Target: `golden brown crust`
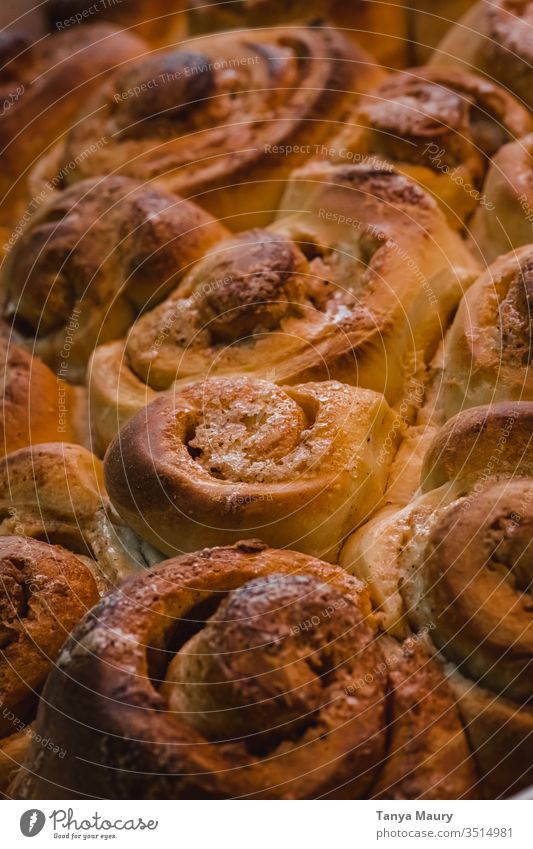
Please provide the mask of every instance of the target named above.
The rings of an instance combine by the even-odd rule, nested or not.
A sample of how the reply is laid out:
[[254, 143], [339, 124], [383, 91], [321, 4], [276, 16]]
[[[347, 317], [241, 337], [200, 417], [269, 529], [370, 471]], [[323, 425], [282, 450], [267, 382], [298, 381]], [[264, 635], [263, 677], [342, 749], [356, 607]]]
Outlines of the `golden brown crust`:
[[4, 791], [12, 774], [22, 762], [22, 756], [29, 743], [27, 724], [34, 718], [38, 696], [63, 644], [73, 627], [97, 601], [99, 597], [97, 586], [90, 569], [85, 563], [63, 548], [20, 536], [0, 537], [0, 694], [2, 709], [0, 716], [0, 739], [2, 751], [0, 759], [0, 791]]
[[[77, 162], [67, 175], [68, 183], [100, 174], [116, 173], [145, 181], [157, 180], [167, 188], [186, 197], [193, 197], [203, 206], [236, 229], [270, 220], [283, 190], [283, 181], [291, 169], [311, 154], [315, 146], [334, 130], [336, 121], [342, 116], [348, 96], [376, 80], [376, 67], [367, 55], [346, 43], [339, 33], [322, 27], [297, 27], [222, 34], [187, 41], [184, 49], [155, 53], [104, 83], [89, 106], [89, 114], [72, 129], [59, 162]], [[81, 160], [74, 160], [80, 149], [93, 151]], [[104, 137], [108, 143], [97, 144]]]
[[531, 453], [531, 434], [533, 430], [533, 402], [503, 402], [493, 405], [476, 407], [458, 414], [447, 422], [436, 435], [424, 459], [421, 477], [422, 491], [433, 490], [449, 481], [458, 481], [463, 488], [490, 477], [533, 476], [533, 457]]
[[[36, 697], [70, 630], [99, 598], [96, 583], [89, 568], [79, 559], [63, 548], [28, 538], [16, 537], [0, 537], [0, 565], [2, 589], [0, 600], [2, 663], [0, 670], [0, 690], [2, 694], [2, 705], [15, 713], [21, 720], [28, 720], [35, 706]], [[0, 735], [8, 735], [13, 727], [3, 713], [0, 717]]]
[[470, 234], [473, 247], [481, 253], [487, 263], [491, 263], [499, 257], [514, 248], [530, 244], [533, 237], [533, 134], [530, 133], [519, 140], [505, 144], [494, 156], [489, 167], [483, 190], [486, 202], [479, 205], [471, 224]]
[[415, 628], [429, 620], [436, 624], [430, 635], [443, 655], [456, 666], [450, 683], [456, 682], [463, 719], [490, 794], [508, 793], [527, 786], [532, 780], [533, 728], [531, 669], [533, 661], [533, 605], [530, 594], [533, 569], [531, 542], [533, 535], [533, 477], [520, 480], [494, 483], [464, 500], [452, 503], [433, 524], [423, 555], [423, 560], [405, 585], [409, 616]]
[[314, 163], [294, 172], [275, 223], [268, 229], [247, 231], [220, 243], [189, 271], [169, 298], [134, 324], [126, 343], [103, 346], [94, 353], [90, 370], [90, 396], [92, 425], [99, 447], [105, 447], [121, 425], [160, 391], [180, 388], [203, 377], [240, 373], [291, 384], [311, 380], [335, 379], [384, 392], [390, 404], [403, 397], [411, 377], [425, 371], [452, 309], [478, 269], [461, 241], [450, 229], [434, 202], [415, 183], [389, 169]]
[[365, 520], [378, 503], [384, 491], [389, 466], [398, 439], [390, 409], [380, 394], [330, 381], [282, 388], [265, 381], [237, 377], [205, 381], [172, 396], [159, 398], [134, 417], [115, 438], [105, 458], [106, 485], [113, 504], [128, 524], [160, 550], [168, 554], [199, 549], [204, 541], [212, 545], [236, 541], [246, 533], [261, 533], [270, 544], [295, 548], [334, 561], [344, 535]]
[[353, 126], [348, 126], [332, 144], [333, 151], [338, 150], [337, 158], [346, 158], [348, 151], [369, 157], [383, 157], [426, 188], [439, 200], [451, 223], [458, 229], [475, 209], [482, 195], [482, 182], [491, 157], [501, 146], [522, 136], [532, 129], [533, 123], [529, 111], [501, 87], [477, 75], [459, 69], [424, 66], [407, 69], [389, 76], [380, 86], [361, 98], [351, 120]]
[[118, 582], [146, 564], [143, 553], [133, 533], [122, 525], [112, 510], [104, 487], [101, 461], [79, 445], [63, 443], [48, 443], [24, 448], [7, 455], [0, 465], [0, 536], [16, 534], [57, 543], [86, 559], [102, 590]]
[[38, 358], [30, 356], [24, 349], [12, 342], [0, 337], [0, 455], [4, 455], [28, 445], [56, 441], [75, 441], [76, 429], [72, 418], [76, 401], [71, 389], [59, 383], [57, 378]]
[[489, 3], [481, 1], [465, 14], [458, 26], [451, 27], [435, 51], [431, 63], [438, 66], [458, 64], [463, 67], [473, 68], [498, 82], [521, 99], [529, 108], [533, 108], [533, 99], [531, 81], [531, 68], [533, 64], [533, 50], [531, 40], [531, 28], [533, 20], [533, 9], [530, 0], [495, 0]]
[[87, 360], [95, 344], [122, 336], [141, 310], [165, 297], [192, 263], [228, 231], [196, 205], [152, 186], [145, 186], [127, 178], [114, 176], [84, 181], [54, 196], [33, 218], [10, 252], [2, 270], [2, 285], [6, 299], [5, 320], [13, 323], [18, 339], [26, 344], [69, 381], [80, 382], [84, 377]]
[[533, 247], [526, 246], [497, 259], [464, 296], [445, 342], [443, 379], [440, 391], [440, 406], [446, 419], [465, 408], [503, 401], [533, 401], [533, 376], [530, 365], [533, 355]]
[[5, 31], [0, 40], [0, 101], [11, 104], [2, 116], [0, 131], [0, 194], [3, 199], [2, 208], [3, 223], [15, 225], [25, 193], [25, 175], [36, 159], [69, 130], [80, 105], [102, 81], [110, 70], [121, 66], [127, 61], [142, 55], [146, 46], [141, 39], [101, 22], [85, 27], [75, 27], [40, 39], [33, 45], [20, 33]]
[[[35, 747], [26, 763], [27, 771], [11, 790], [17, 798], [98, 795], [105, 798], [355, 798], [372, 794], [384, 758], [392, 761], [393, 798], [445, 798], [471, 794], [475, 778], [450, 693], [436, 666], [429, 676], [424, 670], [431, 662], [425, 653], [407, 650], [405, 669], [391, 676], [387, 662], [389, 646], [375, 639], [365, 589], [342, 571], [296, 552], [273, 550], [254, 540], [230, 548], [206, 550], [167, 562], [126, 585], [88, 616], [64, 651], [46, 693], [37, 729], [59, 735], [68, 755], [60, 766], [45, 754], [38, 772], [34, 771]], [[397, 694], [406, 713], [398, 715], [390, 754], [387, 739], [387, 714]], [[407, 763], [400, 756], [407, 725], [416, 741]], [[427, 698], [440, 712], [430, 722], [416, 706]], [[76, 768], [77, 758], [92, 752], [83, 770]], [[465, 764], [456, 771], [450, 761], [451, 751]], [[442, 752], [448, 753], [448, 775], [442, 770]], [[201, 644], [203, 661], [194, 650]], [[193, 683], [201, 679], [202, 693]]]

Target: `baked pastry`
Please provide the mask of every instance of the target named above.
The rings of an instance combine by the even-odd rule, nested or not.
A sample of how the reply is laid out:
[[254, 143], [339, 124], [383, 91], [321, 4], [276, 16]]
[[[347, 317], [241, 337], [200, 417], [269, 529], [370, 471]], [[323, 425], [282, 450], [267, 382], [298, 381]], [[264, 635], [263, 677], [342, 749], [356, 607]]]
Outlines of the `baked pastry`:
[[533, 400], [533, 375], [530, 368], [533, 352], [532, 330], [533, 326], [533, 245], [527, 245], [498, 258], [481, 276], [465, 294], [445, 341], [439, 411], [446, 419], [463, 409], [500, 401]]
[[349, 4], [341, 0], [293, 0], [289, 3], [278, 0], [236, 0], [232, 2], [212, 2], [207, 4], [201, 0], [189, 0], [189, 24], [192, 30], [205, 31], [232, 29], [247, 27], [275, 26], [282, 23], [297, 22], [302, 23], [323, 20], [341, 30], [346, 37], [350, 38], [378, 59], [384, 67], [397, 67], [406, 63], [408, 44], [408, 18], [404, 0], [394, 0], [386, 3], [362, 0], [350, 0]]
[[196, 205], [150, 185], [144, 185], [124, 177], [114, 176], [83, 181], [52, 197], [34, 216], [12, 248], [0, 272], [0, 285], [5, 297], [4, 319], [14, 327], [17, 340], [23, 343], [55, 369], [60, 377], [74, 384], [83, 381], [88, 358], [96, 344], [122, 336], [142, 310], [157, 303], [171, 291], [192, 262], [226, 234], [227, 230]]
[[149, 0], [113, 0], [97, 4], [96, 11], [91, 11], [92, 7], [84, 0], [46, 0], [46, 9], [49, 25], [60, 31], [74, 25], [92, 22], [96, 13], [99, 19], [104, 19], [126, 28], [130, 32], [137, 34], [156, 46], [174, 43], [183, 38], [187, 32], [187, 15], [185, 9], [188, 0]]
[[[85, 563], [63, 548], [20, 536], [0, 537], [0, 696], [2, 708], [0, 715], [0, 794], [4, 792], [20, 765], [33, 735], [28, 725], [34, 719], [39, 693], [70, 631], [99, 598], [97, 587], [91, 571]], [[56, 757], [66, 753], [49, 737], [46, 742]]]
[[33, 746], [24, 770], [10, 791], [15, 798], [225, 798], [270, 798], [293, 799], [378, 797], [399, 799], [472, 797], [476, 779], [454, 702], [440, 670], [417, 644], [400, 645], [388, 638], [376, 640], [364, 587], [341, 570], [295, 552], [268, 549], [262, 542], [247, 541], [230, 548], [207, 550], [165, 562], [150, 573], [130, 581], [86, 617], [63, 652], [47, 684], [36, 729], [59, 741], [68, 753], [61, 763]]
[[424, 186], [440, 202], [453, 226], [461, 228], [472, 212], [486, 202], [483, 193], [483, 181], [490, 158], [504, 143], [512, 141], [532, 130], [532, 119], [527, 109], [502, 87], [480, 76], [460, 69], [423, 66], [400, 71], [386, 78], [380, 86], [362, 97], [347, 125], [331, 145], [333, 159], [342, 161], [352, 156], [392, 162], [398, 169]]
[[120, 432], [107, 451], [104, 467], [107, 491], [116, 509], [130, 527], [166, 554], [198, 550], [203, 544], [231, 543], [250, 533], [260, 534], [272, 545], [295, 548], [334, 562], [344, 535], [366, 520], [378, 504], [386, 484], [388, 468], [398, 440], [392, 412], [380, 394], [330, 381], [283, 387], [261, 380], [238, 377], [207, 380], [166, 398], [162, 396], [136, 415]]
[[437, 431], [427, 450], [421, 466], [419, 490], [416, 497], [401, 510], [397, 505], [388, 505], [348, 539], [340, 554], [339, 562], [345, 568], [367, 582], [378, 618], [387, 630], [401, 636], [409, 630], [400, 593], [402, 553], [410, 537], [424, 538], [431, 518], [452, 503], [462, 499], [466, 502], [490, 482], [508, 481], [517, 478], [533, 478], [533, 454], [530, 443], [533, 421], [533, 402], [503, 402], [470, 409], [456, 415]]
[[[333, 30], [318, 26], [266, 29], [226, 33], [187, 41], [183, 48], [154, 53], [131, 67], [108, 77], [88, 105], [86, 117], [78, 121], [62, 144], [37, 169], [42, 178], [49, 179], [68, 162], [76, 162], [66, 176], [66, 184], [103, 174], [118, 174], [146, 181], [157, 181], [165, 188], [195, 200], [234, 229], [267, 223], [272, 217], [282, 192], [284, 179], [292, 168], [315, 153], [315, 148], [336, 130], [337, 123], [358, 92], [372, 85], [381, 76], [372, 59]], [[80, 150], [88, 151], [87, 156], [75, 158]], [[104, 137], [106, 144], [96, 144]]]
[[452, 232], [435, 203], [411, 181], [390, 169], [380, 170], [369, 165], [336, 165], [317, 161], [293, 172], [276, 220], [268, 229], [248, 231], [217, 245], [183, 279], [169, 298], [134, 324], [127, 340], [97, 348], [89, 368], [91, 424], [98, 451], [104, 449], [119, 429], [134, 413], [159, 394], [206, 377], [242, 373], [287, 384], [330, 378], [384, 392], [391, 405], [405, 396], [407, 383], [424, 372], [463, 291], [478, 274], [478, 268], [459, 236]]
[[50, 443], [20, 449], [6, 456], [0, 464], [0, 536], [19, 535], [58, 544], [87, 560], [102, 590], [119, 581], [158, 558], [148, 546], [139, 542], [130, 529], [123, 526], [112, 509], [104, 488], [101, 462], [87, 450], [78, 445], [62, 443]]
[[529, 0], [481, 0], [461, 18], [458, 24], [450, 28], [436, 49], [430, 61], [435, 65], [458, 65], [469, 70], [475, 69], [492, 80], [498, 82], [515, 95], [531, 109], [533, 105], [533, 85], [531, 29], [533, 18], [533, 3]]
[[435, 4], [434, 0], [410, 0], [407, 11], [409, 35], [409, 52], [412, 60], [418, 64], [427, 61], [433, 50], [453, 24], [467, 12], [477, 0], [446, 0], [446, 4]]
[[513, 794], [533, 781], [533, 718], [530, 669], [533, 662], [533, 625], [530, 595], [533, 482], [533, 454], [530, 443], [533, 421], [533, 404], [524, 402], [472, 409], [450, 421], [440, 433], [427, 456], [422, 477], [424, 493], [400, 512], [391, 506], [346, 543], [340, 563], [368, 581], [382, 627], [397, 635], [434, 623], [425, 635], [437, 648], [458, 702], [466, 732], [483, 779], [484, 791], [489, 798]]
[[530, 244], [533, 238], [533, 196], [532, 183], [533, 161], [533, 133], [505, 145], [495, 154], [489, 167], [484, 187], [485, 202], [478, 207], [471, 223], [470, 234], [473, 247], [480, 252], [485, 262], [490, 263], [502, 254], [520, 246]]
[[[3, 31], [0, 35], [0, 102], [4, 105], [0, 129], [0, 224], [16, 226], [21, 216], [30, 217], [42, 203], [48, 193], [59, 184], [64, 174], [56, 175], [58, 181], [51, 186], [43, 186], [43, 195], [32, 196], [28, 209], [24, 212], [26, 197], [25, 177], [33, 162], [70, 129], [80, 106], [93, 90], [97, 88], [110, 70], [124, 66], [127, 61], [142, 55], [146, 48], [142, 40], [131, 34], [118, 30], [107, 23], [96, 23], [87, 27], [72, 27], [65, 31], [39, 38], [32, 44], [29, 36], [15, 31]], [[83, 151], [79, 148], [73, 155], [78, 158]]]
[[24, 349], [5, 338], [0, 337], [0, 456], [32, 444], [57, 441], [79, 441], [84, 433], [81, 418], [86, 411], [82, 398], [76, 394], [74, 389], [58, 379], [39, 358], [33, 358]]

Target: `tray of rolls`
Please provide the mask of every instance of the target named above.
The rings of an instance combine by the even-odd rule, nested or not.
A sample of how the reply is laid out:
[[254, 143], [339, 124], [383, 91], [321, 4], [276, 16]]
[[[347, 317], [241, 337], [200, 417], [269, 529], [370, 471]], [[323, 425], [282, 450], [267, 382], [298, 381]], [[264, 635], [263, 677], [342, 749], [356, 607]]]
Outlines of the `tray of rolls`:
[[369, 799], [402, 800], [530, 798], [533, 781], [533, 116], [531, 51], [533, 1], [428, 3], [247, 0], [236, 3], [51, 1], [3, 4], [0, 35], [0, 367], [0, 794], [6, 799]]

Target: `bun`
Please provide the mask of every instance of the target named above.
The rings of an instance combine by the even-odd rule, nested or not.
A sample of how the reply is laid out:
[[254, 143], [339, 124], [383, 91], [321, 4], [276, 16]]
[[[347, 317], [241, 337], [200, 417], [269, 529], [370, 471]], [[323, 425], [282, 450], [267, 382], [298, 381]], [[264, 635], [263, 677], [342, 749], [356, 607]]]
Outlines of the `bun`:
[[375, 159], [380, 157], [395, 164], [399, 170], [425, 187], [441, 204], [450, 222], [456, 229], [460, 229], [482, 200], [482, 185], [489, 159], [507, 142], [513, 141], [533, 128], [531, 115], [515, 98], [498, 85], [466, 70], [425, 66], [401, 71], [389, 76], [378, 87], [362, 97], [346, 128], [332, 146], [338, 150], [337, 157], [346, 158], [347, 151]]
[[275, 798], [451, 798], [472, 796], [476, 780], [455, 706], [440, 670], [418, 646], [407, 648], [375, 636], [364, 588], [342, 571], [293, 551], [275, 551], [254, 540], [229, 548], [206, 550], [163, 563], [150, 574], [140, 575], [98, 606], [76, 631], [46, 687], [36, 729], [58, 740], [68, 753], [62, 764], [33, 747], [24, 772], [10, 791], [17, 798], [58, 798], [68, 786], [74, 798]]
[[514, 248], [530, 244], [533, 239], [533, 201], [532, 178], [533, 133], [516, 141], [505, 144], [494, 156], [488, 171], [484, 189], [485, 202], [479, 206], [473, 218], [470, 233], [473, 246], [480, 251], [486, 263], [491, 263], [498, 257]]
[[533, 693], [529, 672], [533, 659], [533, 620], [529, 595], [531, 560], [529, 551], [533, 530], [532, 498], [533, 478], [495, 483], [471, 497], [466, 508], [464, 502], [455, 502], [433, 525], [425, 550], [422, 568], [415, 572], [409, 594], [409, 614], [415, 625], [426, 620], [429, 611], [437, 625], [431, 635], [445, 658], [455, 665], [449, 680], [458, 696], [461, 714], [490, 798], [524, 789], [533, 779], [533, 711], [530, 704]]
[[247, 231], [217, 245], [187, 273], [167, 300], [137, 321], [126, 341], [97, 348], [89, 371], [92, 432], [101, 451], [128, 419], [160, 393], [207, 377], [239, 373], [291, 384], [331, 378], [384, 392], [390, 404], [402, 399], [412, 378], [420, 379], [441, 337], [445, 323], [463, 291], [477, 275], [477, 267], [459, 237], [451, 231], [434, 202], [411, 181], [391, 170], [313, 163], [293, 173], [276, 220], [268, 229]]
[[0, 337], [0, 457], [28, 445], [44, 442], [73, 440], [80, 434], [76, 415], [81, 404], [73, 389], [64, 384], [37, 358], [33, 358], [21, 347]]
[[0, 644], [2, 648], [0, 659], [0, 689], [2, 709], [0, 715], [0, 792], [4, 791], [20, 764], [32, 736], [28, 727], [35, 715], [38, 695], [59, 654], [61, 648], [72, 628], [99, 599], [97, 586], [89, 568], [79, 559], [61, 547], [18, 536], [0, 537]]
[[178, 198], [158, 188], [121, 177], [108, 177], [84, 181], [51, 198], [33, 218], [10, 252], [2, 268], [1, 279], [6, 301], [4, 311], [6, 321], [12, 322], [18, 338], [70, 382], [82, 382], [87, 362], [95, 344], [122, 336], [142, 309], [155, 304], [170, 292], [190, 264], [227, 233], [226, 229], [193, 203]]
[[[102, 81], [106, 73], [141, 55], [145, 48], [144, 42], [133, 35], [120, 31], [104, 22], [85, 27], [73, 27], [65, 31], [39, 38], [33, 45], [25, 34], [7, 30], [0, 35], [0, 100], [11, 105], [3, 112], [0, 130], [0, 191], [2, 199], [0, 223], [15, 226], [18, 218], [24, 214], [26, 173], [33, 163], [71, 127], [79, 106]], [[42, 197], [33, 196], [29, 214], [42, 202]]]
[[450, 28], [431, 58], [431, 63], [435, 65], [457, 65], [469, 69], [474, 68], [516, 95], [529, 109], [533, 108], [533, 91], [531, 85], [531, 67], [533, 59], [531, 41], [530, 0], [494, 0], [489, 3], [482, 0], [466, 13], [458, 24]]
[[85, 557], [102, 589], [118, 582], [146, 564], [142, 547], [129, 529], [123, 527], [112, 510], [103, 484], [102, 463], [82, 446], [63, 443], [51, 443], [24, 448], [6, 456], [0, 466], [0, 537], [15, 534], [59, 544], [78, 555]]
[[533, 269], [533, 246], [529, 245], [498, 258], [465, 294], [445, 342], [443, 381], [441, 392], [441, 403], [446, 419], [465, 408], [501, 401], [533, 400], [533, 376], [530, 372], [532, 349]]
[[529, 597], [530, 545], [532, 529], [533, 469], [530, 444], [533, 404], [516, 404], [472, 409], [450, 421], [439, 434], [425, 460], [423, 475], [424, 493], [402, 510], [390, 506], [351, 538], [341, 554], [340, 564], [368, 582], [382, 627], [399, 637], [411, 630], [426, 629], [428, 648], [433, 643], [452, 685], [488, 799], [508, 795], [527, 786], [532, 781], [533, 719], [530, 678], [526, 672], [533, 659], [533, 636]]
[[[344, 114], [348, 97], [374, 83], [378, 74], [371, 58], [345, 41], [336, 31], [318, 26], [264, 29], [253, 33], [253, 40], [247, 32], [228, 33], [186, 41], [186, 48], [156, 53], [112, 76], [103, 84], [88, 107], [86, 117], [74, 126], [63, 149], [40, 169], [48, 177], [65, 162], [76, 162], [66, 178], [68, 183], [103, 174], [121, 174], [144, 182], [157, 180], [164, 188], [193, 199], [235, 229], [267, 223], [273, 216], [289, 171], [314, 153], [315, 146], [332, 134]], [[75, 158], [80, 150], [90, 151], [87, 156]], [[97, 144], [104, 137], [107, 144]]]
[[205, 381], [173, 396], [158, 398], [129, 422], [112, 443], [105, 458], [105, 481], [111, 500], [128, 525], [166, 554], [200, 549], [204, 540], [210, 544], [235, 542], [246, 533], [261, 533], [271, 545], [292, 547], [334, 561], [344, 535], [365, 520], [377, 506], [385, 488], [388, 469], [397, 438], [393, 414], [380, 394], [327, 381], [282, 388], [264, 381], [240, 377]]

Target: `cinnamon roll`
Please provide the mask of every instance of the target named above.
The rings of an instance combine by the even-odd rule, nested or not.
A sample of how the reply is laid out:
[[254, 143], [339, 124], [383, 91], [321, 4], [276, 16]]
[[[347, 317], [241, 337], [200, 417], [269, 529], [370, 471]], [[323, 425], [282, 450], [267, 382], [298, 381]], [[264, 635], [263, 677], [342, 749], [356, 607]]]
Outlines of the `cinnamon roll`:
[[247, 231], [219, 244], [188, 272], [168, 299], [134, 325], [127, 340], [97, 348], [88, 373], [92, 431], [99, 451], [107, 446], [117, 431], [131, 416], [159, 394], [209, 376], [243, 373], [285, 384], [330, 378], [384, 392], [390, 404], [402, 398], [412, 375], [424, 372], [460, 295], [477, 274], [477, 266], [460, 238], [451, 231], [434, 202], [411, 181], [391, 170], [381, 170], [361, 165], [335, 166], [322, 161], [294, 171], [275, 223], [267, 229]]
[[385, 487], [390, 462], [398, 440], [393, 414], [381, 394], [328, 381], [283, 387], [261, 380], [238, 377], [207, 380], [166, 398], [162, 396], [136, 415], [120, 432], [107, 451], [104, 467], [107, 491], [117, 511], [131, 528], [165, 554], [198, 550], [204, 542], [210, 545], [238, 541], [244, 534], [259, 533], [272, 545], [295, 548], [334, 562], [344, 535], [366, 520], [378, 504]]
[[[86, 115], [74, 125], [64, 144], [55, 150], [38, 169], [41, 176], [50, 179], [69, 162], [75, 162], [64, 178], [67, 184], [98, 175], [113, 173], [158, 183], [172, 191], [195, 200], [234, 229], [269, 222], [278, 203], [286, 175], [296, 165], [313, 155], [316, 146], [331, 134], [357, 92], [375, 83], [377, 71], [371, 59], [332, 30], [318, 26], [263, 29], [251, 33], [239, 31], [189, 40], [181, 48], [153, 54], [107, 79], [88, 106]], [[82, 150], [88, 155], [76, 156]]]
[[390, 503], [368, 523], [349, 538], [340, 555], [340, 564], [366, 581], [379, 619], [387, 631], [403, 636], [409, 631], [400, 591], [404, 578], [403, 553], [411, 539], [425, 541], [429, 525], [440, 511], [446, 512], [450, 503], [468, 503], [476, 494], [493, 483], [508, 482], [516, 478], [533, 479], [533, 453], [531, 449], [531, 435], [533, 428], [533, 403], [516, 402], [473, 408], [457, 415], [436, 432], [421, 464], [420, 483], [416, 497], [405, 507]]
[[502, 147], [493, 157], [484, 186], [484, 203], [480, 204], [472, 220], [470, 231], [473, 247], [479, 251], [486, 262], [491, 263], [502, 254], [533, 241], [533, 134], [529, 134], [515, 142], [510, 142]]
[[508, 795], [526, 787], [533, 781], [533, 690], [532, 686], [533, 652], [533, 603], [531, 597], [533, 562], [531, 543], [533, 536], [533, 477], [517, 481], [496, 483], [475, 494], [468, 503], [456, 502], [434, 519], [422, 556], [411, 564], [413, 572], [404, 590], [408, 602], [409, 616], [415, 627], [432, 616], [437, 626], [430, 634], [447, 662], [453, 665], [450, 682], [457, 696], [466, 731], [489, 795]]
[[361, 157], [378, 157], [393, 162], [398, 169], [420, 183], [439, 200], [452, 224], [459, 228], [484, 198], [482, 191], [483, 181], [490, 158], [505, 142], [512, 141], [530, 131], [533, 125], [529, 112], [511, 95], [498, 85], [472, 73], [457, 69], [425, 66], [402, 71], [390, 76], [377, 88], [362, 97], [348, 125], [332, 143], [333, 158], [341, 160], [356, 154]]
[[444, 349], [444, 365], [440, 401], [444, 417], [449, 418], [462, 409], [498, 401], [533, 400], [533, 376], [530, 365], [533, 355], [533, 245], [528, 245], [498, 258], [465, 294], [446, 339]]
[[[0, 537], [0, 793], [4, 792], [21, 764], [26, 750], [35, 734], [29, 726], [35, 716], [38, 697], [44, 683], [58, 656], [62, 646], [73, 627], [97, 601], [99, 596], [95, 581], [90, 570], [81, 560], [61, 547], [18, 536]], [[47, 737], [46, 746], [50, 746], [52, 756], [66, 753], [51, 739]]]
[[4, 317], [14, 328], [17, 340], [26, 345], [55, 369], [60, 377], [75, 383], [83, 381], [88, 357], [97, 342], [105, 342], [123, 335], [140, 312], [148, 306], [154, 306], [171, 291], [192, 262], [227, 233], [226, 229], [198, 207], [158, 188], [144, 185], [127, 178], [115, 176], [84, 181], [51, 197], [33, 218], [14, 244], [0, 272], [0, 283], [5, 296]]
[[156, 46], [160, 45], [171, 44], [185, 36], [187, 31], [186, 0], [173, 0], [169, 5], [169, 0], [110, 0], [106, 3], [100, 3], [93, 6], [85, 0], [46, 0], [46, 14], [50, 26], [61, 31], [71, 26], [92, 22], [96, 13], [98, 18], [108, 20], [117, 26], [127, 27], [128, 31], [137, 34]]
[[91, 568], [102, 590], [122, 580], [133, 572], [158, 559], [149, 546], [140, 542], [128, 527], [124, 527], [112, 509], [103, 484], [102, 464], [95, 456], [81, 446], [63, 443], [50, 443], [20, 449], [6, 456], [0, 464], [0, 537], [15, 534], [60, 545], [77, 555], [84, 557]]
[[37, 358], [33, 358], [21, 347], [0, 336], [0, 456], [32, 444], [57, 441], [80, 441], [83, 435], [83, 426], [81, 418], [86, 412], [84, 400], [75, 390], [62, 382]]
[[529, 0], [493, 0], [486, 2], [482, 0], [464, 15], [458, 24], [451, 28], [437, 47], [430, 61], [435, 66], [458, 65], [469, 70], [473, 69], [482, 73], [490, 79], [498, 82], [525, 103], [529, 108], [533, 108], [533, 50], [531, 36], [531, 28], [533, 24], [533, 3]]
[[[7, 30], [0, 33], [0, 99], [2, 114], [0, 125], [0, 224], [15, 226], [22, 213], [26, 194], [25, 180], [27, 172], [37, 157], [46, 152], [71, 126], [80, 105], [101, 82], [110, 70], [124, 66], [131, 59], [140, 57], [145, 50], [145, 43], [140, 39], [104, 23], [96, 23], [88, 27], [73, 27], [68, 30], [38, 39], [32, 44], [30, 37], [20, 32]], [[41, 196], [33, 196], [27, 213], [32, 214], [42, 201]], [[80, 147], [73, 155], [77, 157], [84, 151]]]
[[273, 550], [254, 540], [228, 548], [211, 549], [165, 562], [148, 575], [138, 576], [94, 609], [77, 628], [47, 682], [36, 729], [59, 741], [68, 754], [61, 763], [34, 745], [11, 791], [15, 798], [244, 798], [312, 799], [319, 798], [468, 798], [475, 794], [476, 777], [456, 708], [443, 674], [419, 645], [401, 645], [387, 638], [376, 638], [365, 592], [360, 583], [341, 570], [293, 551]]
[[533, 405], [527, 403], [471, 410], [447, 424], [427, 456], [423, 477], [426, 492], [400, 512], [390, 507], [350, 540], [341, 557], [341, 564], [368, 580], [382, 627], [398, 635], [433, 623], [425, 636], [438, 652], [458, 701], [467, 736], [483, 780], [484, 793], [489, 797], [513, 794], [533, 781], [533, 719], [531, 681], [533, 658], [533, 605], [531, 601], [531, 540], [533, 536], [533, 455], [531, 448]]

